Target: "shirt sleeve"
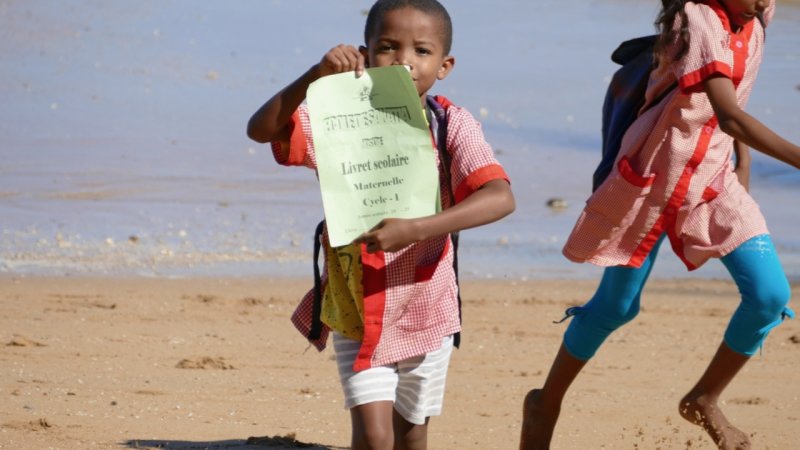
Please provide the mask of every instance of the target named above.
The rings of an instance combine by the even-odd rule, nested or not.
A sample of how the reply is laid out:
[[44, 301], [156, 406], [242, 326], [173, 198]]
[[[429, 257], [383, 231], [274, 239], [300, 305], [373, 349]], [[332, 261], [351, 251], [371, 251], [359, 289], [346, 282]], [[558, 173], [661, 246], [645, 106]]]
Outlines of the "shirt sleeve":
[[[706, 5], [687, 2], [685, 8], [687, 17], [690, 40], [687, 51], [683, 57], [673, 65], [676, 79], [683, 94], [699, 92], [703, 89], [702, 82], [713, 76], [721, 76], [732, 78], [733, 55], [728, 47], [729, 37], [715, 11]], [[679, 29], [681, 25], [680, 15], [675, 20], [675, 27]]]
[[509, 180], [505, 171], [497, 160], [491, 147], [486, 141], [479, 122], [465, 109], [452, 105], [448, 109], [448, 129], [446, 145], [451, 156], [451, 183], [456, 203], [467, 197], [489, 181], [497, 179]]
[[765, 27], [769, 26], [775, 13], [776, 5], [776, 0], [770, 0], [768, 5], [765, 9], [763, 14], [764, 24]]
[[316, 169], [316, 161], [310, 123], [307, 106], [305, 104], [301, 104], [291, 117], [287, 125], [290, 131], [289, 148], [287, 153], [280, 142], [272, 142], [271, 146], [275, 160], [281, 165], [294, 166], [303, 166]]

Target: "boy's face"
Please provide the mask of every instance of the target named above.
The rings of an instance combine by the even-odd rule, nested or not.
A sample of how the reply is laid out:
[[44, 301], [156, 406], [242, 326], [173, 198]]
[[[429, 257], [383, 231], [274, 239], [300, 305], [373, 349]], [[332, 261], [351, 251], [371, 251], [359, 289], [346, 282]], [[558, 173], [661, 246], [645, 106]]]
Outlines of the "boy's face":
[[412, 78], [422, 101], [436, 80], [445, 79], [454, 64], [454, 57], [444, 54], [443, 34], [441, 21], [437, 18], [410, 7], [403, 7], [386, 13], [367, 44], [367, 48], [362, 50], [370, 68], [394, 65], [409, 65]]

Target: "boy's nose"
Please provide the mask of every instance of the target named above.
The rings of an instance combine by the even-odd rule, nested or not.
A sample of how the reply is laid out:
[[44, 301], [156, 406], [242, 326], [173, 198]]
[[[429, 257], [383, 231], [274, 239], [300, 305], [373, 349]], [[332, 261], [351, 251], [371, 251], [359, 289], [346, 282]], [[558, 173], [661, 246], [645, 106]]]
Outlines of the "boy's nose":
[[392, 65], [401, 65], [405, 67], [410, 73], [413, 69], [413, 65], [409, 62], [402, 58], [398, 58]]
[[398, 48], [395, 54], [395, 60], [394, 64], [400, 65], [413, 66], [414, 54], [412, 50], [404, 48]]

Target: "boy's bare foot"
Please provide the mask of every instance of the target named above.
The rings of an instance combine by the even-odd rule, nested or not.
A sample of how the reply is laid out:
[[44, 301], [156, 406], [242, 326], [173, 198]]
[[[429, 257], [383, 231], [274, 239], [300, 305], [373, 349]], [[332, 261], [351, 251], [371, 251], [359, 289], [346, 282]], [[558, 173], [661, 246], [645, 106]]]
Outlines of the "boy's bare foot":
[[744, 450], [752, 448], [747, 434], [732, 425], [727, 419], [715, 401], [711, 401], [703, 396], [695, 396], [691, 393], [682, 398], [679, 408], [679, 412], [684, 419], [705, 429], [719, 449], [726, 450]]
[[546, 407], [541, 399], [541, 389], [533, 389], [526, 396], [524, 400], [522, 426], [519, 449], [522, 450], [542, 450], [549, 449], [552, 436], [560, 411], [560, 406], [550, 407]]

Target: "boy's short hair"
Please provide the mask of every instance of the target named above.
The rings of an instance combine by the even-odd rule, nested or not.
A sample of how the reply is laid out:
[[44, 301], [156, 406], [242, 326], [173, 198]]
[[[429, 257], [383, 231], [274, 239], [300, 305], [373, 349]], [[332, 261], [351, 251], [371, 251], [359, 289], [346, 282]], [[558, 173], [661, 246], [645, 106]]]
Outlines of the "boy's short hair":
[[369, 44], [370, 39], [376, 31], [376, 27], [381, 23], [386, 13], [406, 7], [410, 7], [427, 14], [436, 17], [440, 20], [442, 29], [441, 31], [444, 50], [444, 55], [449, 55], [452, 44], [452, 22], [449, 14], [444, 6], [436, 0], [378, 0], [373, 5], [369, 11], [366, 22], [364, 34], [365, 44]]

